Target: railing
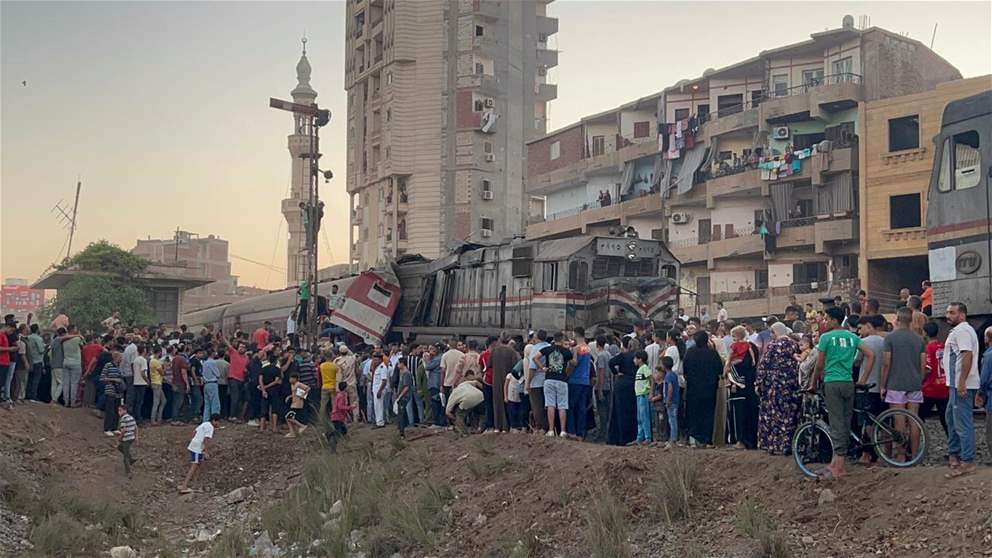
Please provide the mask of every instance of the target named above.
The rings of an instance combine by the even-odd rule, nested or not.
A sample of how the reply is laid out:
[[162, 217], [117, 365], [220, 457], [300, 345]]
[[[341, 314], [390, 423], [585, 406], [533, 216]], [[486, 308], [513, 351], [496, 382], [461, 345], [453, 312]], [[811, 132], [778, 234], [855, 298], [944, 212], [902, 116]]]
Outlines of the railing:
[[777, 91], [767, 91], [762, 94], [763, 100], [768, 100], [785, 97], [799, 95], [805, 95], [814, 89], [827, 85], [835, 85], [843, 83], [849, 83], [860, 84], [862, 81], [862, 76], [854, 73], [839, 73], [824, 76], [823, 78], [811, 80], [802, 84]]
[[[734, 224], [734, 233], [728, 237], [721, 234], [719, 238], [710, 237], [709, 239], [702, 241], [697, 237], [672, 241], [668, 241], [668, 246], [672, 248], [683, 248], [707, 244], [715, 242], [719, 242], [725, 240], [742, 239], [757, 236], [760, 234], [753, 230], [753, 225], [748, 224], [739, 229]], [[713, 227], [720, 227], [721, 231], [725, 231], [726, 224], [714, 224]], [[738, 230], [747, 232], [737, 232]]]
[[783, 228], [796, 227], [810, 226], [816, 223], [817, 217], [813, 216], [806, 217], [794, 218], [781, 221], [779, 225]]
[[712, 302], [729, 302], [736, 301], [757, 300], [766, 298], [769, 295], [767, 289], [760, 289], [754, 290], [749, 286], [737, 292], [711, 293]]

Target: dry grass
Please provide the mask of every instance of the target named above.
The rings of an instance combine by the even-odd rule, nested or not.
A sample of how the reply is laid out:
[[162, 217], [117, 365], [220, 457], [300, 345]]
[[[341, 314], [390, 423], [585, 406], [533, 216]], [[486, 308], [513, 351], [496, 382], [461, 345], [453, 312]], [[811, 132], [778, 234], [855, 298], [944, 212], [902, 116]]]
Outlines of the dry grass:
[[248, 556], [251, 543], [249, 536], [241, 526], [232, 526], [223, 530], [221, 534], [216, 537], [211, 544], [209, 555], [210, 558], [226, 558], [236, 556]]
[[626, 508], [609, 492], [604, 491], [597, 493], [591, 494], [591, 504], [586, 513], [587, 523], [586, 538], [593, 557], [600, 558], [622, 558], [629, 557], [631, 553], [627, 540], [629, 525]]
[[787, 541], [783, 535], [777, 530], [771, 517], [761, 505], [751, 500], [746, 500], [738, 505], [735, 515], [735, 524], [739, 532], [757, 541], [761, 546], [761, 556], [768, 558], [788, 558], [792, 555], [789, 550]]
[[664, 464], [652, 484], [651, 488], [659, 517], [666, 522], [670, 523], [689, 518], [691, 513], [691, 503], [699, 483], [699, 466], [696, 460], [679, 456]]

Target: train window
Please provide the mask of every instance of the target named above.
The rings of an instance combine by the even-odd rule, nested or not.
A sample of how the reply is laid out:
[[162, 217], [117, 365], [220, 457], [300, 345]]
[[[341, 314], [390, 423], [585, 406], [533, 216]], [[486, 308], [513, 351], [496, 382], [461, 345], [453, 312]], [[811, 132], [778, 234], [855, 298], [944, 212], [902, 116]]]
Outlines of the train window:
[[392, 293], [377, 283], [374, 283], [368, 294], [369, 300], [383, 307], [388, 307]]
[[954, 189], [959, 190], [972, 188], [978, 185], [981, 177], [981, 162], [979, 136], [976, 131], [967, 131], [953, 136], [954, 150]]
[[572, 261], [569, 264], [568, 289], [573, 290], [586, 290], [588, 283], [588, 264], [584, 261]]
[[677, 268], [673, 265], [663, 265], [662, 268], [662, 276], [669, 279], [676, 280], [677, 278]]
[[542, 288], [543, 291], [557, 291], [558, 264], [554, 262], [551, 263], [545, 263], [543, 267]]
[[605, 256], [600, 256], [593, 259], [592, 276], [593, 279], [602, 279], [612, 277], [616, 277], [620, 275], [621, 262], [621, 258]]
[[942, 147], [937, 187], [939, 192], [947, 192], [951, 190], [952, 186], [950, 176], [951, 162], [951, 148], [950, 146], [951, 138], [945, 138]]
[[657, 265], [657, 261], [653, 259], [644, 259], [636, 261], [626, 261], [623, 275], [627, 277], [637, 277], [654, 276], [656, 273]]

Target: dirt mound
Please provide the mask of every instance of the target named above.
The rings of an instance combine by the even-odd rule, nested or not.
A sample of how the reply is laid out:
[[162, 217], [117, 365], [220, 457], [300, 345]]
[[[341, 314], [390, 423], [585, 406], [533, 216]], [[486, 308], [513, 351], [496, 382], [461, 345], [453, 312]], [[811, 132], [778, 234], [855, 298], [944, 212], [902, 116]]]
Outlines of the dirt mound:
[[[805, 480], [789, 459], [744, 451], [609, 447], [522, 434], [493, 434], [461, 437], [449, 431], [411, 429], [408, 442], [397, 441], [394, 430], [358, 427], [336, 455], [319, 446], [316, 434], [293, 441], [242, 425], [220, 424], [199, 493], [181, 498], [175, 490], [187, 467], [186, 447], [193, 427], [143, 427], [135, 451], [140, 458], [133, 481], [125, 479], [115, 441], [102, 435], [99, 419], [90, 410], [64, 409], [35, 404], [0, 412], [0, 456], [8, 463], [19, 463], [17, 479], [22, 496], [9, 502], [16, 512], [27, 491], [37, 500], [68, 494], [83, 501], [108, 502], [137, 511], [143, 529], [111, 530], [89, 511], [80, 516], [84, 531], [104, 534], [80, 555], [96, 555], [116, 544], [129, 544], [146, 556], [203, 554], [213, 545], [215, 555], [242, 555], [263, 534], [294, 555], [389, 556], [397, 550], [404, 556], [656, 556], [971, 556], [992, 546], [992, 521], [987, 504], [992, 468], [983, 467], [968, 477], [947, 481], [941, 467], [921, 467], [905, 470], [854, 467], [848, 479], [827, 484]], [[686, 496], [689, 516], [666, 522], [667, 501]], [[38, 549], [39, 523], [51, 517], [34, 507], [32, 541]], [[346, 508], [340, 520], [328, 512], [339, 498]], [[222, 527], [239, 529], [239, 534], [214, 537]]]

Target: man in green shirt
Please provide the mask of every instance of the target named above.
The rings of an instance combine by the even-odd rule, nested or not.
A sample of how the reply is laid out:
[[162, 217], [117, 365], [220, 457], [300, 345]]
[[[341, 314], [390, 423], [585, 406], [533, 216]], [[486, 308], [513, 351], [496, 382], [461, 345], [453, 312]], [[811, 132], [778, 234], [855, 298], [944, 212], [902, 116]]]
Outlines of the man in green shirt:
[[819, 474], [824, 478], [838, 478], [846, 475], [845, 469], [849, 438], [849, 431], [853, 410], [855, 393], [852, 370], [856, 354], [860, 350], [864, 359], [862, 366], [870, 369], [873, 365], [875, 356], [857, 335], [841, 327], [845, 317], [843, 310], [836, 307], [829, 307], [825, 311], [830, 330], [821, 335], [817, 347], [819, 352], [814, 374], [814, 386], [816, 381], [822, 379], [824, 383], [824, 396], [829, 418], [831, 437], [834, 447], [834, 455], [829, 466]]

